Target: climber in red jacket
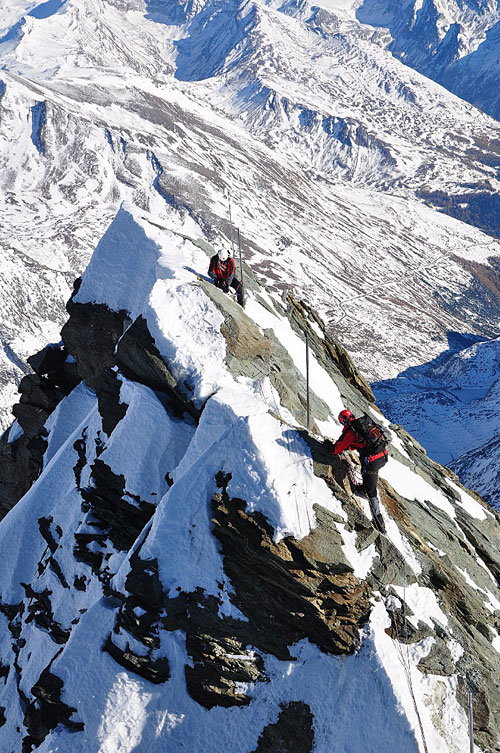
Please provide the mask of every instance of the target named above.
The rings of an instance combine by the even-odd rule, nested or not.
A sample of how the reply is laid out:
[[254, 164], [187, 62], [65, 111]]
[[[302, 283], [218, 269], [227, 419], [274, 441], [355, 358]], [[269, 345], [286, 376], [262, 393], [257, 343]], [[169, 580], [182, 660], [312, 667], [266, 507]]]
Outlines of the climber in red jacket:
[[238, 303], [243, 306], [243, 294], [241, 282], [235, 276], [235, 263], [226, 250], [222, 250], [211, 258], [208, 273], [214, 284], [228, 294], [230, 286], [234, 289], [236, 293]]
[[344, 427], [341, 436], [334, 444], [327, 440], [327, 449], [334, 454], [338, 455], [347, 450], [357, 450], [360, 456], [361, 468], [363, 483], [353, 489], [356, 493], [367, 496], [375, 523], [380, 532], [385, 533], [385, 525], [381, 513], [377, 493], [377, 486], [379, 471], [388, 461], [387, 440], [382, 429], [367, 414], [357, 420], [351, 410], [342, 410], [339, 415], [338, 420]]

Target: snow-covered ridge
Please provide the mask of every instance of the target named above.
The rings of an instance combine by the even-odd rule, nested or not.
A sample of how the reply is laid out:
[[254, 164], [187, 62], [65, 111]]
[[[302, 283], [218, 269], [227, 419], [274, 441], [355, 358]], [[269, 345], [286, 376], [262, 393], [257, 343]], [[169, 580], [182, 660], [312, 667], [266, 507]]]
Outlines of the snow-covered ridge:
[[[46, 448], [40, 477], [0, 524], [4, 565], [0, 582], [2, 746], [14, 751], [121, 750], [155, 753], [166, 749], [264, 753], [275, 734], [287, 744], [300, 739], [304, 753], [331, 751], [332, 740], [349, 741], [352, 751], [374, 753], [395, 744], [406, 753], [428, 750], [445, 753], [468, 745], [464, 675], [473, 689], [482, 726], [476, 725], [478, 750], [495, 750], [498, 697], [499, 522], [493, 513], [425, 455], [404, 431], [387, 427], [393, 438], [392, 456], [381, 477], [380, 494], [388, 535], [382, 539], [372, 527], [367, 503], [351, 494], [344, 467], [322, 450], [322, 436], [338, 436], [337, 412], [344, 406], [371, 412], [387, 425], [370, 401], [369, 388], [312, 310], [290, 297], [285, 300], [259, 286], [246, 266], [247, 300], [246, 311], [202, 279], [211, 252], [200, 228], [174, 210], [162, 228], [142, 209], [126, 203], [103, 236], [71, 302], [63, 335], [82, 372], [92, 374], [94, 390], [83, 381], [56, 407], [45, 427]], [[315, 437], [305, 433], [305, 331], [309, 333], [312, 425]], [[99, 383], [89, 364], [102, 366]]]

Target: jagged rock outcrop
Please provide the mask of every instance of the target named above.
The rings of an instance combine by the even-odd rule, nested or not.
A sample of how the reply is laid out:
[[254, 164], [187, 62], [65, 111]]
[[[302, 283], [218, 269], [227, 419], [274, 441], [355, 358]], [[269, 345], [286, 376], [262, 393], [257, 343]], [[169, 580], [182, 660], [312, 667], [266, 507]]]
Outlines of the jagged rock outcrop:
[[265, 727], [259, 739], [257, 747], [253, 753], [289, 753], [292, 740], [294, 753], [310, 753], [314, 748], [314, 732], [313, 723], [314, 719], [309, 706], [301, 702], [292, 702], [287, 704], [283, 703], [277, 721]]
[[[474, 691], [476, 744], [486, 753], [499, 753], [500, 681], [499, 517], [461, 486], [454, 475], [433, 462], [404, 430], [380, 418], [393, 438], [391, 460], [378, 485], [387, 534], [382, 537], [373, 526], [367, 502], [353, 493], [345, 461], [328, 453], [322, 435], [340, 432], [335, 418], [341, 405], [377, 415], [369, 387], [308, 306], [289, 295], [280, 300], [264, 294], [249, 275], [247, 310], [175, 263], [167, 275], [163, 256], [154, 317], [146, 315], [155, 298], [145, 285], [145, 306], [108, 306], [92, 288], [70, 302], [64, 343], [36, 358], [36, 378], [26, 379], [25, 405], [52, 412], [46, 427], [50, 459], [32, 490], [0, 527], [12, 572], [0, 582], [0, 622], [6, 637], [0, 646], [0, 728], [15, 753], [50, 745], [56, 728], [59, 744], [79, 753], [85, 745], [104, 746], [89, 723], [98, 707], [105, 736], [129, 701], [126, 693], [168, 693], [168, 743], [172, 750], [201, 749], [197, 731], [210, 727], [210, 737], [221, 750], [232, 750], [224, 731], [238, 718], [249, 733], [240, 753], [329, 751], [335, 730], [335, 708], [345, 725], [349, 716], [342, 682], [352, 685], [365, 717], [380, 703], [388, 731], [373, 717], [370, 723], [383, 736], [375, 744], [390, 748], [392, 726], [409, 751], [416, 750], [415, 738], [400, 713], [409, 698], [394, 669], [402, 655], [416, 657], [411, 674], [426, 729], [442, 737], [441, 753], [450, 737], [440, 720], [451, 714], [464, 744], [463, 712], [469, 687]], [[149, 733], [148, 703], [140, 703], [144, 721], [134, 745], [167, 744], [157, 717]], [[305, 334], [312, 355], [311, 432], [306, 431]], [[74, 682], [74, 667], [83, 656], [100, 683]], [[9, 527], [14, 519], [29, 547], [23, 549]], [[78, 418], [73, 425], [65, 396], [73, 383], [70, 406]], [[169, 325], [173, 315], [182, 323], [171, 335]], [[51, 376], [62, 369], [68, 382]], [[325, 714], [324, 694], [333, 699]], [[153, 260], [144, 265], [150, 281]], [[364, 681], [371, 690], [359, 692]]]
[[71, 719], [77, 711], [61, 701], [61, 694], [64, 684], [61, 679], [46, 669], [42, 673], [37, 681], [31, 689], [32, 694], [36, 700], [28, 703], [24, 717], [24, 721], [28, 734], [23, 741], [22, 753], [29, 753], [40, 745], [50, 731], [61, 725], [70, 730], [75, 732], [84, 730], [84, 723]]
[[10, 441], [10, 431], [5, 432], [0, 441], [0, 477], [3, 481], [0, 485], [0, 520], [28, 490], [41, 472], [44, 454], [47, 446], [47, 432], [44, 428], [45, 422], [63, 398], [71, 392], [81, 379], [75, 363], [70, 360], [68, 352], [63, 345], [51, 345], [29, 358], [28, 362], [35, 373], [24, 376], [18, 388], [21, 395], [20, 402], [13, 406], [13, 413], [19, 424], [20, 436]]

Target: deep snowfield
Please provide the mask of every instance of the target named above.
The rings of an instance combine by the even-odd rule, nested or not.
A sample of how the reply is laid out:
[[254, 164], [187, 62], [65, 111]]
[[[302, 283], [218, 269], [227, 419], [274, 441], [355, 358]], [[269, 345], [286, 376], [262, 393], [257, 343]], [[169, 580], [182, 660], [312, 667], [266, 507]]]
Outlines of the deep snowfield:
[[[171, 211], [168, 230], [154, 227], [137, 207], [124, 205], [96, 250], [75, 301], [101, 303], [145, 317], [159, 349], [198, 406], [205, 405], [199, 425], [170, 417], [153, 391], [124, 379], [119, 399], [130, 407], [109, 438], [103, 430], [95, 396], [83, 383], [60, 404], [48, 422], [49, 444], [43, 473], [25, 497], [0, 524], [3, 565], [0, 580], [0, 596], [3, 604], [16, 604], [26, 597], [21, 583], [32, 584], [36, 592], [50, 591], [54, 621], [72, 634], [66, 644], [58, 645], [33, 620], [21, 619], [16, 666], [20, 668], [20, 689], [28, 696], [45, 666], [64, 681], [63, 702], [76, 709], [72, 719], [85, 724], [84, 732], [72, 732], [60, 726], [36, 749], [41, 753], [151, 753], [187, 751], [251, 753], [264, 726], [277, 716], [282, 702], [304, 699], [314, 712], [315, 752], [379, 753], [383, 750], [413, 753], [424, 750], [397, 643], [387, 635], [391, 597], [386, 590], [376, 597], [359, 654], [343, 658], [328, 656], [306, 640], [292, 648], [293, 662], [264, 657], [270, 681], [240, 689], [253, 699], [248, 707], [205, 710], [186, 693], [183, 665], [188, 661], [182, 631], [162, 632], [161, 655], [170, 661], [171, 678], [158, 687], [122, 669], [108, 654], [99, 650], [114, 625], [114, 603], [102, 598], [102, 586], [87, 566], [73, 558], [74, 533], [91, 530], [92, 518], [83, 514], [73, 466], [78, 462], [77, 441], [85, 435], [85, 454], [80, 483], [84, 487], [96, 455], [125, 479], [126, 493], [157, 504], [156, 512], [137, 542], [143, 559], [157, 558], [162, 586], [172, 593], [200, 588], [221, 600], [221, 615], [242, 617], [229, 599], [232, 587], [222, 567], [222, 558], [212, 534], [208, 504], [216, 489], [214, 475], [221, 468], [232, 473], [227, 493], [249, 499], [249, 511], [262, 511], [275, 529], [276, 541], [288, 534], [302, 539], [315, 524], [314, 501], [347, 520], [341, 503], [322, 480], [313, 475], [309, 448], [290, 425], [295, 423], [266, 377], [259, 380], [232, 377], [225, 364], [226, 343], [220, 329], [223, 317], [190, 270], [205, 271], [208, 255], [192, 242], [203, 234], [193, 221]], [[425, 675], [415, 669], [416, 663], [431, 650], [434, 638], [427, 638], [405, 647], [429, 752], [457, 753], [468, 748], [467, 718], [455, 697], [457, 676]], [[381, 474], [402, 496], [441, 518], [462, 538], [457, 510], [478, 521], [494, 521], [488, 509], [462, 490], [456, 503], [416, 472], [396, 435], [393, 440], [411, 467], [392, 458]], [[259, 296], [250, 292], [246, 313], [262, 327], [270, 327], [292, 355], [296, 366], [304, 372], [303, 343], [274, 305], [279, 298], [262, 291]], [[412, 624], [448, 627], [448, 620], [433, 591], [416, 583], [394, 588], [413, 610]], [[0, 705], [9, 707], [7, 722], [0, 730], [1, 749], [19, 753], [24, 719], [12, 670], [0, 688]], [[335, 417], [343, 405], [339, 389], [313, 356], [311, 360], [311, 387], [329, 406], [331, 417], [321, 425], [324, 434], [336, 437], [340, 430]], [[37, 518], [52, 518], [51, 531], [57, 531], [57, 561], [67, 584], [85, 574], [88, 590], [65, 589], [51, 566], [36, 574], [46, 543], [39, 534]], [[355, 533], [339, 521], [344, 553], [359, 577], [364, 579], [378, 557], [375, 544], [359, 552]], [[417, 555], [395, 521], [384, 511], [389, 538], [417, 577], [422, 569]], [[109, 548], [107, 566], [115, 590], [124, 589], [132, 555]], [[483, 573], [482, 592], [492, 611], [500, 607], [498, 587], [485, 564], [473, 555], [467, 566], [471, 573]], [[1, 646], [3, 665], [14, 662], [8, 630], [3, 626]], [[459, 656], [463, 648], [446, 632], [451, 655]], [[169, 488], [164, 477], [167, 469], [175, 483]]]
[[491, 336], [499, 329], [498, 299], [485, 296], [484, 281], [490, 258], [499, 257], [500, 244], [478, 230], [444, 216], [415, 198], [415, 191], [452, 191], [474, 183], [498, 188], [496, 159], [499, 125], [392, 57], [354, 16], [350, 3], [333, 1], [314, 4], [270, 2], [125, 3], [118, 0], [67, 0], [58, 3], [0, 3], [0, 167], [0, 193], [4, 196], [1, 245], [7, 264], [2, 270], [1, 374], [4, 417], [15, 398], [15, 383], [22, 375], [26, 355], [53, 338], [64, 318], [63, 306], [75, 275], [83, 268], [123, 199], [135, 202], [162, 222], [173, 204], [198, 221], [215, 247], [231, 246], [227, 191], [231, 197], [233, 224], [240, 227], [244, 258], [277, 289], [292, 287], [318, 308], [369, 378], [392, 378], [405, 368], [432, 360], [446, 348], [447, 332], [456, 331]]

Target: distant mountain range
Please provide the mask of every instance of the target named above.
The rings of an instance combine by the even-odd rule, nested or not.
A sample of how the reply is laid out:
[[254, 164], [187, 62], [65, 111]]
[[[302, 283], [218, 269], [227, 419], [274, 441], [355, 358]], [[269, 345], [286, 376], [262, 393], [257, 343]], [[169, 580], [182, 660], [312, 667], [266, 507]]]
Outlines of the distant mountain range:
[[386, 414], [417, 437], [433, 458], [457, 471], [464, 483], [480, 492], [493, 506], [500, 506], [499, 448], [500, 420], [498, 409], [500, 394], [500, 338], [471, 344], [476, 338], [450, 334], [450, 350], [432, 363], [409, 369], [394, 379], [372, 384], [379, 405]]
[[[243, 257], [260, 277], [278, 290], [289, 289], [315, 305], [370, 380], [382, 380], [434, 360], [446, 350], [451, 331], [487, 339], [497, 336], [500, 320], [498, 169], [500, 162], [500, 124], [469, 105], [410, 67], [392, 54], [410, 13], [416, 16], [415, 36], [430, 12], [439, 40], [451, 18], [461, 22], [471, 55], [496, 18], [494, 4], [440, 4], [437, 17], [429, 2], [393, 4], [332, 0], [311, 4], [302, 2], [142, 2], [56, 0], [47, 3], [3, 4], [0, 14], [0, 193], [4, 198], [0, 243], [4, 261], [0, 289], [2, 307], [0, 365], [2, 424], [7, 426], [29, 353], [57, 338], [74, 278], [80, 273], [123, 200], [133, 201], [154, 221], [167, 223], [172, 206], [200, 224], [214, 248], [225, 247], [238, 254], [235, 226], [239, 227]], [[415, 65], [426, 62], [414, 52]]]
[[496, 118], [500, 120], [500, 6], [497, 0], [406, 0], [396, 3], [391, 0], [363, 0], [357, 10], [356, 16], [361, 22], [389, 30], [390, 38], [378, 38], [399, 60], [438, 82], [451, 91]]

